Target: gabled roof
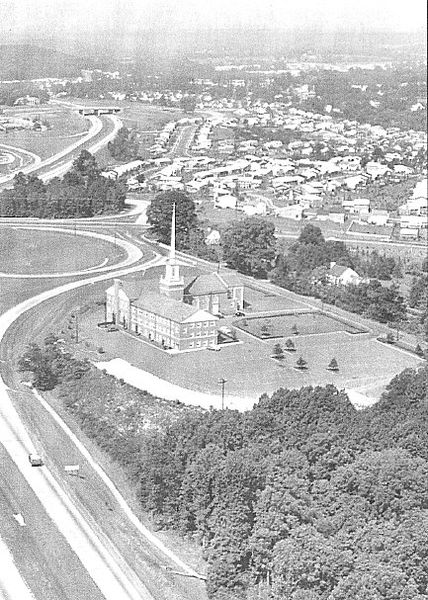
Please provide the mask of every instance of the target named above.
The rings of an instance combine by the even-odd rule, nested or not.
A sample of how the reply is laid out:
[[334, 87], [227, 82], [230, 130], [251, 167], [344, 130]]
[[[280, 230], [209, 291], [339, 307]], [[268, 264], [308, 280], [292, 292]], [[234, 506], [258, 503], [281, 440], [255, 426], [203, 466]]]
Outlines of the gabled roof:
[[244, 285], [239, 277], [239, 276], [234, 273], [216, 273], [216, 276], [227, 284], [228, 287], [241, 287]]
[[198, 312], [197, 308], [174, 299], [154, 292], [143, 292], [139, 298], [132, 305], [171, 320], [178, 323], [182, 323]]
[[215, 273], [205, 274], [198, 277], [190, 285], [187, 291], [192, 295], [196, 296], [208, 294], [213, 293], [225, 293], [227, 290], [227, 286], [217, 277]]
[[213, 272], [215, 273], [205, 274], [197, 277], [191, 284], [187, 286], [186, 291], [194, 296], [219, 293], [225, 293], [229, 289], [233, 287], [242, 287], [243, 285], [239, 277], [232, 273], [221, 273]]
[[348, 268], [348, 267], [335, 264], [335, 265], [332, 266], [329, 271], [329, 274], [335, 277], [340, 277]]

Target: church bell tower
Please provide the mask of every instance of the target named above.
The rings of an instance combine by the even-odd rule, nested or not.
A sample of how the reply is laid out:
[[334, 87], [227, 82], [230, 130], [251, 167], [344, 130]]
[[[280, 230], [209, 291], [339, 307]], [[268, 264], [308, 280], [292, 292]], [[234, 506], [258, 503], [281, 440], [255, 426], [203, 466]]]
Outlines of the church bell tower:
[[184, 280], [182, 276], [180, 276], [179, 265], [176, 258], [176, 213], [175, 202], [173, 206], [171, 229], [171, 242], [168, 259], [167, 260], [164, 274], [160, 280], [160, 293], [176, 300], [183, 301], [184, 291]]

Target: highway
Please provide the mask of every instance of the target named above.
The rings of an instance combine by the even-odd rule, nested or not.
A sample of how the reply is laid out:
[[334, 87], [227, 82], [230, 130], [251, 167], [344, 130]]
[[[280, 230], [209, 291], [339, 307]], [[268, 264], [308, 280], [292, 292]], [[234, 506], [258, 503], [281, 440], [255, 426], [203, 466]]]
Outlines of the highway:
[[87, 149], [90, 153], [95, 153], [113, 139], [122, 125], [121, 119], [114, 115], [103, 115], [102, 117], [90, 116], [87, 117], [91, 124], [90, 128], [87, 134], [77, 140], [66, 148], [52, 156], [42, 161], [34, 154], [15, 147], [14, 149], [29, 155], [33, 162], [22, 169], [20, 168], [0, 178], [0, 188], [9, 187], [13, 178], [19, 170], [27, 174], [35, 174], [44, 181], [64, 175], [70, 168], [74, 159], [78, 156], [83, 149]]
[[[76, 294], [85, 285], [90, 291], [99, 283], [111, 278], [114, 273], [100, 270], [84, 280], [71, 281], [56, 288], [48, 288], [55, 280], [46, 280], [47, 290], [11, 308], [0, 316], [0, 372], [0, 442], [6, 457], [3, 464], [8, 465], [7, 475], [0, 488], [0, 504], [12, 525], [12, 534], [0, 544], [0, 551], [6, 562], [10, 562], [13, 554], [17, 568], [0, 572], [0, 588], [7, 599], [10, 589], [19, 584], [23, 590], [22, 600], [33, 597], [37, 600], [77, 600], [86, 597], [96, 600], [103, 598], [115, 600], [150, 599], [203, 600], [205, 596], [203, 585], [195, 579], [196, 573], [144, 528], [105, 474], [97, 468], [90, 456], [84, 454], [61, 428], [50, 439], [59, 440], [55, 449], [45, 448], [45, 432], [54, 418], [29, 398], [30, 391], [22, 390], [18, 376], [11, 367], [23, 345], [30, 342], [41, 328], [46, 332], [76, 303]], [[114, 274], [120, 276], [163, 261], [163, 256], [156, 255], [146, 263], [141, 262], [141, 250], [125, 240], [115, 240], [128, 250], [127, 259], [116, 266]], [[68, 455], [86, 466], [86, 474], [93, 473], [83, 486], [78, 479], [64, 481], [63, 467], [67, 460], [63, 449], [69, 447]], [[29, 466], [28, 453], [40, 449], [46, 458], [46, 466], [39, 469]], [[22, 541], [20, 528], [12, 514], [20, 514], [27, 524], [21, 529], [31, 536]], [[31, 439], [24, 427], [17, 406], [31, 424]], [[63, 569], [48, 554], [60, 550]], [[44, 577], [36, 577], [30, 567], [34, 562]], [[44, 535], [39, 537], [37, 525], [44, 522]], [[11, 489], [21, 489], [18, 498], [12, 496]], [[71, 573], [64, 572], [64, 565], [73, 565]], [[173, 575], [174, 570], [182, 572], [186, 577]]]

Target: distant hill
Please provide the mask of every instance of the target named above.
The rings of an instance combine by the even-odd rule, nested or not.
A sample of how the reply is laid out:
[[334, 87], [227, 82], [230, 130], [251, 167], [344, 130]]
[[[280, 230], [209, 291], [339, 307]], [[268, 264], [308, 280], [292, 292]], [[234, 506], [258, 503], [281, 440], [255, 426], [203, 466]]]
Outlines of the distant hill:
[[78, 76], [80, 73], [80, 69], [85, 68], [85, 59], [51, 49], [30, 45], [0, 45], [0, 80], [16, 80], [33, 79], [47, 77], [67, 77]]

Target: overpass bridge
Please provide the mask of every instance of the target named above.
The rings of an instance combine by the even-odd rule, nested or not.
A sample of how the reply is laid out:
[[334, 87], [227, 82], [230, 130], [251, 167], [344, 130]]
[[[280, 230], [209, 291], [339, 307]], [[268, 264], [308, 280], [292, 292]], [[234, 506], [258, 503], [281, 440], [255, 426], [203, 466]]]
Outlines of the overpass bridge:
[[98, 116], [104, 114], [114, 114], [119, 113], [122, 109], [116, 106], [86, 106], [84, 107], [77, 107], [78, 113], [84, 116], [93, 115]]

